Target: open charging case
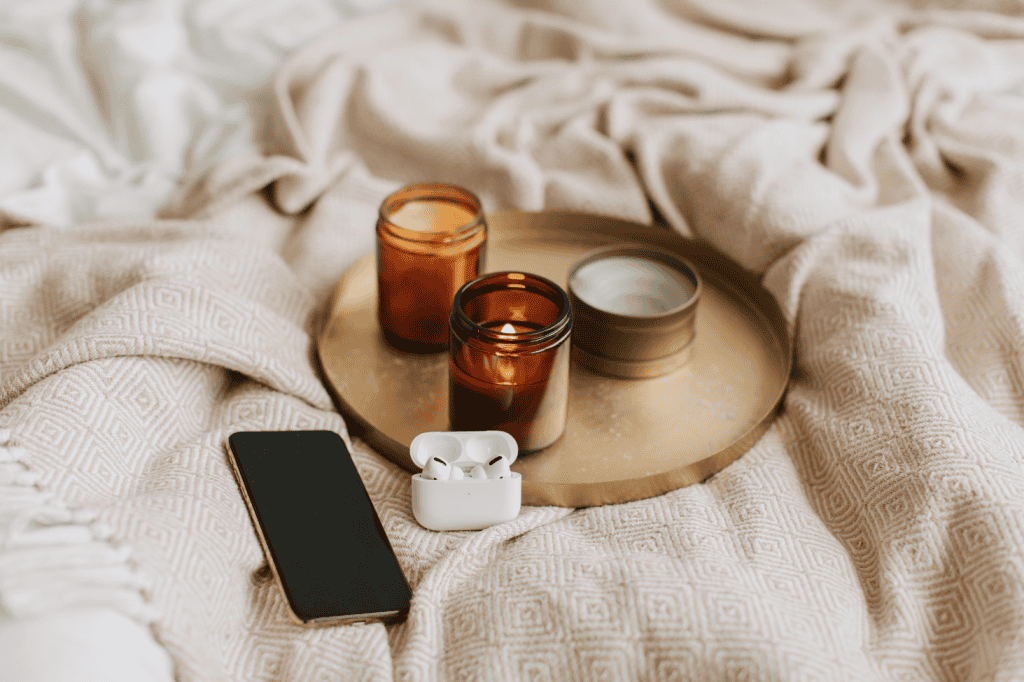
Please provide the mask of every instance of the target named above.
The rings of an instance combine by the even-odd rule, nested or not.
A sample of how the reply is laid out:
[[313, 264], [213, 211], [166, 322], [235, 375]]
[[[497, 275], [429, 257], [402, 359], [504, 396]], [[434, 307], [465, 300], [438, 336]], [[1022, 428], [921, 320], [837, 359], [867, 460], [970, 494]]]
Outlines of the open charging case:
[[512, 435], [502, 431], [453, 432], [424, 432], [415, 437], [410, 446], [410, 456], [414, 463], [422, 469], [432, 457], [438, 457], [452, 466], [462, 469], [465, 475], [459, 480], [436, 480], [425, 478], [419, 473], [412, 475], [411, 497], [414, 516], [423, 527], [439, 531], [462, 530], [477, 530], [512, 520], [518, 516], [520, 510], [522, 476], [514, 471], [508, 477], [496, 479], [478, 479], [469, 477], [470, 470], [477, 465], [483, 465], [498, 455], [504, 455], [511, 465], [518, 455], [518, 447]]

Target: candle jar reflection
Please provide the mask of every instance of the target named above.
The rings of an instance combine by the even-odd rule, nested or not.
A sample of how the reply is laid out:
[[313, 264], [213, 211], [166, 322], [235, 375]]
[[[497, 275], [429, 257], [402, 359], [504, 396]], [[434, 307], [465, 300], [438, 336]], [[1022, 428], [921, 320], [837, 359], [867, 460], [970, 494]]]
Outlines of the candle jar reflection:
[[449, 418], [452, 431], [503, 430], [514, 436], [521, 452], [534, 452], [555, 442], [564, 432], [567, 416], [572, 315], [568, 296], [558, 285], [540, 276], [516, 272], [487, 274], [464, 285], [456, 294], [450, 316], [449, 361]]
[[455, 293], [464, 284], [477, 276], [484, 266], [486, 225], [479, 200], [470, 192], [452, 185], [425, 183], [405, 187], [386, 198], [380, 208], [377, 230], [378, 318], [385, 339], [396, 348], [412, 352], [436, 352], [444, 349], [448, 341], [448, 319]]

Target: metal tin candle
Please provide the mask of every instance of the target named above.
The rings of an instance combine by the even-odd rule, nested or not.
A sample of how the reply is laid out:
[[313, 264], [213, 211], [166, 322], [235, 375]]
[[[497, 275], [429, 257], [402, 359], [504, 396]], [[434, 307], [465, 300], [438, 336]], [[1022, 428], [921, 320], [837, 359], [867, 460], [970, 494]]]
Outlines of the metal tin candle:
[[573, 320], [568, 296], [558, 285], [540, 276], [519, 272], [502, 272], [485, 275], [466, 284], [456, 294], [450, 315], [449, 366], [449, 408], [450, 428], [455, 431], [498, 430], [507, 432], [515, 438], [521, 452], [533, 452], [554, 443], [563, 433], [566, 425], [569, 384], [570, 342]]
[[378, 319], [385, 339], [396, 348], [414, 352], [434, 352], [444, 349], [448, 341], [448, 319], [455, 293], [464, 284], [477, 276], [484, 266], [486, 225], [479, 200], [465, 189], [445, 184], [424, 183], [407, 186], [386, 198], [380, 208], [377, 231]]
[[688, 361], [693, 345], [697, 309], [703, 286], [697, 270], [684, 259], [675, 254], [646, 246], [627, 246], [599, 249], [587, 255], [572, 267], [569, 276], [569, 295], [576, 322], [573, 353], [582, 364], [601, 373], [628, 378], [650, 378], [677, 370]]

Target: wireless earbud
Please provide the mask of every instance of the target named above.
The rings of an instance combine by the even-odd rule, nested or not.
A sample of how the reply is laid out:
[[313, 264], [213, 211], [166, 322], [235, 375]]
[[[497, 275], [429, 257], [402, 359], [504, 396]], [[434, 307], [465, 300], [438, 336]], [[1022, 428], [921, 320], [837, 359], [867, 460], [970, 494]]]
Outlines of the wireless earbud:
[[469, 477], [473, 479], [486, 479], [487, 475], [482, 465], [476, 464], [469, 473]]
[[432, 457], [427, 463], [422, 472], [422, 477], [431, 480], [459, 480], [463, 479], [465, 475], [463, 471], [460, 467], [450, 465], [449, 463], [439, 457]]
[[488, 461], [484, 467], [487, 479], [498, 479], [511, 477], [511, 472], [508, 460], [505, 456], [500, 455]]
[[425, 465], [421, 474], [423, 478], [430, 480], [448, 480], [452, 475], [453, 467], [446, 461], [438, 457], [432, 457]]

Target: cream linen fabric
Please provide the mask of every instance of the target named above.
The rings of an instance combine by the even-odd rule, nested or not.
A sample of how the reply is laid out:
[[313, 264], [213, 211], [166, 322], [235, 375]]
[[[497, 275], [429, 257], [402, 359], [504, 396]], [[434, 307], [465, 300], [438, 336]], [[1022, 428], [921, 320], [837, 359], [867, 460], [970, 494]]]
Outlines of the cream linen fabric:
[[392, 0], [7, 0], [0, 4], [0, 224], [44, 223], [65, 226], [104, 217], [153, 214], [181, 182], [238, 153], [253, 151], [253, 124], [259, 121], [248, 112], [261, 106], [259, 87], [296, 51], [348, 19], [391, 4]]
[[[0, 232], [0, 421], [26, 449], [24, 464], [70, 507], [94, 508], [148, 577], [155, 636], [171, 654], [180, 680], [1007, 680], [1024, 678], [1024, 105], [1024, 20], [979, 10], [902, 10], [895, 6], [794, 2], [770, 10], [740, 2], [536, 2], [515, 7], [486, 2], [408, 5], [349, 24], [292, 59], [274, 82], [276, 106], [260, 124], [266, 152], [221, 165], [177, 198], [163, 221], [92, 224], [64, 232], [36, 226]], [[686, 236], [707, 240], [760, 276], [786, 312], [795, 348], [795, 370], [783, 412], [752, 451], [706, 483], [635, 503], [578, 510], [526, 507], [517, 521], [476, 533], [433, 533], [411, 518], [408, 474], [355, 441], [355, 459], [415, 592], [406, 623], [302, 630], [288, 622], [226, 462], [224, 438], [239, 429], [326, 428], [346, 432], [313, 368], [312, 341], [329, 287], [351, 262], [372, 248], [374, 208], [390, 188], [423, 179], [453, 181], [477, 191], [489, 209], [572, 209], [665, 223]]]

